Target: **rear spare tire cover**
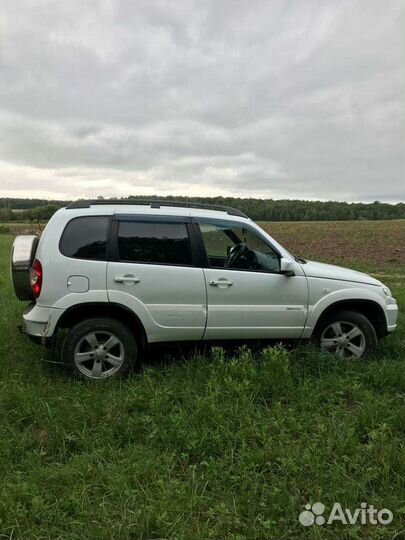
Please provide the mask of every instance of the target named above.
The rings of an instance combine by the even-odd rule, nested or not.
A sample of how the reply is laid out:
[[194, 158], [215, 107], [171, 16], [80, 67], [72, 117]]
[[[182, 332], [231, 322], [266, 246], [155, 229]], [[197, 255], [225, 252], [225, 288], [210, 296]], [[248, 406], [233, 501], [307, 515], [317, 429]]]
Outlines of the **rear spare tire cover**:
[[15, 238], [12, 248], [11, 255], [11, 277], [15, 293], [19, 300], [33, 300], [33, 295], [30, 283], [30, 269], [35, 256], [35, 254], [38, 242], [38, 238], [34, 235], [20, 235]]

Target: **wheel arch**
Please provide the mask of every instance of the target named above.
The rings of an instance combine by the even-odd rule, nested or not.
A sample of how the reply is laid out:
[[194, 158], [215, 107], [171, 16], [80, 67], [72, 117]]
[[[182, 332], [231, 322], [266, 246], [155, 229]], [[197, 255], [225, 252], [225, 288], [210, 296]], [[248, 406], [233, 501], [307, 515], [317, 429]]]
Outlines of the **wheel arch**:
[[102, 317], [112, 318], [118, 320], [126, 325], [130, 330], [134, 332], [140, 345], [144, 346], [147, 342], [147, 336], [144, 325], [139, 317], [131, 310], [127, 307], [117, 303], [103, 302], [87, 302], [74, 305], [66, 309], [59, 319], [54, 331], [70, 328], [82, 320], [87, 318]]
[[341, 311], [354, 311], [363, 314], [370, 322], [373, 326], [379, 339], [387, 335], [387, 323], [384, 311], [380, 304], [372, 300], [364, 299], [350, 299], [337, 301], [329, 305], [322, 311], [317, 320], [313, 330], [312, 335], [316, 335], [323, 322], [333, 313]]

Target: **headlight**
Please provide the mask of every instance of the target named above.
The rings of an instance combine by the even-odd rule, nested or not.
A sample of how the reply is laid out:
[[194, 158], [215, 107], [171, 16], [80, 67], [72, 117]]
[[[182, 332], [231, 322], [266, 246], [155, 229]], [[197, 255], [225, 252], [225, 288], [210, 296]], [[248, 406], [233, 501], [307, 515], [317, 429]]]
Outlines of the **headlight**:
[[385, 286], [382, 287], [383, 292], [386, 296], [391, 298], [392, 296], [392, 294], [389, 288]]

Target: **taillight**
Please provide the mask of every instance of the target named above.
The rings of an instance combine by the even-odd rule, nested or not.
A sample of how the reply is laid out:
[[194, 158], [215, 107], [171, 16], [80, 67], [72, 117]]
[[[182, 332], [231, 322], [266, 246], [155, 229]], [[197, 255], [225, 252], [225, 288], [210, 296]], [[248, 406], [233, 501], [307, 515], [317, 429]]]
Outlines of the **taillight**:
[[42, 265], [38, 259], [34, 259], [30, 272], [30, 281], [33, 294], [35, 298], [38, 298], [41, 292], [43, 274], [42, 269]]

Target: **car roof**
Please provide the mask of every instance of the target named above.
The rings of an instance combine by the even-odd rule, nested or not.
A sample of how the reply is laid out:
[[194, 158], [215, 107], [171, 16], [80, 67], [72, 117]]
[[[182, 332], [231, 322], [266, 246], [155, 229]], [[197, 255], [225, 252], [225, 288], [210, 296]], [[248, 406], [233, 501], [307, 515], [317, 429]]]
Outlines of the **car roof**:
[[124, 200], [113, 201], [109, 200], [84, 201], [82, 200], [69, 204], [65, 210], [76, 210], [75, 215], [103, 214], [129, 214], [140, 215], [140, 214], [161, 216], [165, 215], [187, 217], [199, 217], [222, 218], [230, 219], [229, 216], [248, 219], [248, 216], [239, 210], [231, 207], [219, 205], [213, 205], [193, 202], [173, 201], [165, 201], [136, 199], [132, 201]]

